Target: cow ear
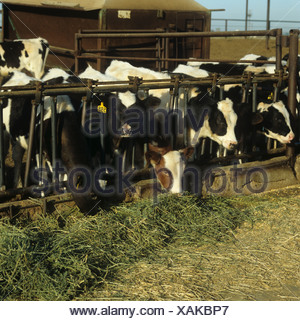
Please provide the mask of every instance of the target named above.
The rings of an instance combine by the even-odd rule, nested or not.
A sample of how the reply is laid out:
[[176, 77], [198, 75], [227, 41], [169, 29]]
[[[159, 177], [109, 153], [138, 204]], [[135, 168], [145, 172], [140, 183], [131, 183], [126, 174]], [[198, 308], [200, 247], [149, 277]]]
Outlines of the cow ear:
[[180, 150], [180, 154], [181, 152], [185, 157], [185, 159], [188, 159], [193, 155], [194, 151], [194, 147], [190, 146], [189, 146], [185, 148]]
[[145, 153], [145, 157], [148, 164], [151, 163], [154, 167], [154, 165], [158, 165], [162, 157], [161, 154], [158, 153], [154, 151], [148, 151]]
[[252, 125], [257, 125], [263, 122], [263, 117], [261, 113], [254, 113], [253, 115], [252, 113], [252, 117], [251, 121]]

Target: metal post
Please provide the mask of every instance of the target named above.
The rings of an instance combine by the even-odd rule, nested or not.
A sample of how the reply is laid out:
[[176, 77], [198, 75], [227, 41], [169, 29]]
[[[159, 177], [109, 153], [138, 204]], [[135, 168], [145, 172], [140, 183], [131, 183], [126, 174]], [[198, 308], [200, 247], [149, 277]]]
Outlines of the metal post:
[[5, 163], [4, 146], [4, 135], [3, 116], [3, 110], [1, 105], [0, 108], [0, 190], [5, 190]]
[[[293, 117], [296, 117], [296, 105], [297, 101], [296, 97], [297, 91], [297, 72], [298, 72], [297, 68], [298, 50], [298, 46], [299, 30], [290, 30], [290, 34], [289, 36], [290, 40], [289, 51], [289, 71], [288, 94], [288, 106], [290, 110]], [[295, 146], [291, 144], [288, 144], [286, 154], [293, 162], [295, 155]]]
[[281, 64], [282, 56], [282, 29], [277, 29], [276, 38], [276, 70], [278, 70], [282, 69], [282, 62]]
[[256, 112], [257, 104], [257, 82], [253, 82], [252, 97], [253, 95], [252, 100], [252, 111], [253, 113]]
[[38, 154], [39, 160], [39, 166], [42, 167], [43, 157], [43, 142], [44, 122], [43, 124], [44, 116], [44, 101], [41, 101], [40, 108], [40, 126], [39, 149], [39, 156]]
[[188, 92], [189, 92], [188, 88], [184, 88], [184, 144], [186, 148], [189, 144], [188, 129], [188, 107], [187, 109], [188, 103]]
[[267, 15], [266, 26], [266, 30], [270, 30], [270, 0], [267, 0]]
[[[270, 30], [270, 0], [267, 0], [267, 10], [266, 25], [266, 30]], [[266, 48], [269, 49], [269, 35], [267, 35], [266, 38]]]
[[78, 39], [76, 32], [75, 35], [75, 39], [74, 44], [75, 42], [74, 55], [75, 69], [74, 71], [77, 76], [79, 72], [79, 66], [78, 55], [80, 55], [79, 48], [79, 42], [80, 40], [81, 42], [81, 38], [79, 41], [79, 38]]
[[248, 29], [248, 0], [246, 0], [246, 5], [245, 20], [245, 31], [249, 30]]
[[51, 98], [51, 135], [52, 133], [51, 137], [52, 161], [53, 174], [52, 181], [55, 185], [57, 182], [57, 178], [55, 174], [57, 172], [55, 171], [57, 156], [57, 150], [56, 145], [57, 147], [56, 130], [57, 126], [56, 111], [56, 98], [52, 97]]
[[26, 161], [25, 172], [24, 186], [25, 188], [28, 187], [29, 175], [30, 168], [32, 155], [33, 145], [34, 140], [34, 136], [36, 120], [36, 113], [37, 105], [35, 100], [33, 100], [32, 103], [31, 117], [30, 124], [29, 136], [28, 147], [27, 157]]

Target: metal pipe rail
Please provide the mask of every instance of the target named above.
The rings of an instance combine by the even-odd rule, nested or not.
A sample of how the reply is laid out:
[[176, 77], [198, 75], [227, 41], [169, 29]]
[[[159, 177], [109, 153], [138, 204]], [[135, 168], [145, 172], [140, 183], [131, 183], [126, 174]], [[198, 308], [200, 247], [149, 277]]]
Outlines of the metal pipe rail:
[[[246, 31], [214, 32], [166, 32], [160, 30], [158, 31], [151, 32], [151, 30], [147, 30], [140, 32], [132, 32], [127, 30], [123, 31], [122, 30], [116, 31], [103, 31], [97, 32], [97, 30], [91, 30], [90, 33], [86, 30], [75, 33], [75, 56], [74, 54], [75, 62], [75, 73], [78, 73], [79, 65], [79, 59], [97, 59], [97, 68], [100, 69], [101, 63], [101, 59], [117, 59], [137, 61], [156, 61], [158, 70], [161, 71], [162, 67], [167, 68], [169, 62], [184, 62], [189, 61], [188, 59], [178, 58], [169, 58], [169, 49], [167, 43], [172, 38], [176, 39], [180, 38], [227, 37], [236, 37], [259, 36], [276, 37], [276, 69], [281, 69], [282, 37], [282, 29], [277, 29], [266, 30]], [[147, 58], [143, 57], [125, 57], [109, 56], [105, 55], [107, 48], [99, 47], [99, 52], [103, 52], [104, 55], [87, 54], [90, 50], [82, 48], [82, 39], [100, 39], [98, 40], [106, 39], [129, 38], [133, 39], [138, 38], [142, 39], [149, 38], [155, 38], [157, 43], [153, 51], [157, 53], [155, 58], [151, 57]], [[163, 56], [161, 51], [166, 52]]]
[[238, 31], [216, 32], [164, 32], [166, 33], [158, 32], [150, 32], [128, 33], [120, 31], [119, 33], [103, 33], [105, 32], [97, 33], [86, 33], [82, 34], [80, 33], [76, 33], [75, 36], [77, 39], [88, 38], [118, 38], [122, 37], [133, 38], [160, 38], [158, 37], [165, 38], [178, 37], [182, 38], [195, 37], [233, 37], [242, 36], [240, 37], [249, 36], [277, 36], [279, 29], [273, 29], [269, 30], [245, 31]]
[[[41, 86], [31, 85], [12, 87], [2, 87], [0, 94], [0, 99], [19, 97], [35, 97], [37, 90], [41, 90], [42, 96], [52, 96], [73, 94], [84, 95], [92, 90], [89, 87], [87, 82], [83, 81], [82, 84], [72, 84], [50, 85]], [[135, 85], [130, 80], [128, 81], [92, 82], [92, 89], [94, 93], [126, 91], [135, 91]], [[139, 79], [138, 89], [141, 90], [169, 89], [174, 88], [174, 82], [170, 79], [148, 80]], [[202, 78], [183, 78], [179, 82], [179, 87], [183, 87], [206, 86], [211, 85], [214, 80], [214, 76]], [[248, 78], [244, 76], [218, 76], [216, 82], [218, 85], [222, 85], [234, 83], [243, 83], [248, 81]], [[256, 82], [270, 81], [279, 82], [278, 76], [275, 74], [273, 75], [252, 75], [251, 79]], [[282, 77], [283, 80], [288, 80], [288, 74], [284, 74]]]

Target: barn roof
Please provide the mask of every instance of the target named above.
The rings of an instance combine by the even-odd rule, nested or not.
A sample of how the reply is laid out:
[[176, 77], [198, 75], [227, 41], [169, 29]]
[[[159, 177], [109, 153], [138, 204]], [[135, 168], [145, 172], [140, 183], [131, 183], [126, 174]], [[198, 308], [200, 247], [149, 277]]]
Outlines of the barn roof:
[[174, 0], [170, 1], [154, 0], [138, 0], [140, 1], [133, 0], [60, 0], [29, 0], [25, 1], [17, 0], [3, 0], [2, 3], [22, 5], [29, 6], [44, 7], [67, 8], [77, 10], [82, 10], [86, 11], [102, 9], [112, 9], [131, 10], [135, 9], [148, 10], [165, 10], [188, 11], [209, 11], [197, 2], [193, 0]]

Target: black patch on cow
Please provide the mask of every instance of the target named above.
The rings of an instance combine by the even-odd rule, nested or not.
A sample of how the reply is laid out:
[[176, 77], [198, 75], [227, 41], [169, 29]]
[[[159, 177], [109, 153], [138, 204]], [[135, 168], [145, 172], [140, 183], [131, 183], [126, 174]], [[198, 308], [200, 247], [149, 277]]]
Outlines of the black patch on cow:
[[263, 112], [262, 114], [264, 119], [262, 123], [262, 125], [264, 128], [264, 130], [271, 131], [274, 133], [284, 136], [285, 136], [290, 132], [290, 128], [288, 126], [282, 113], [278, 111], [275, 107], [271, 106], [270, 106], [267, 111]]
[[31, 114], [32, 107], [30, 98], [13, 98], [11, 104], [11, 110], [9, 122], [10, 132], [11, 135], [14, 140], [19, 136], [24, 136], [28, 135], [29, 131], [30, 122]]
[[[256, 60], [262, 60], [266, 61], [269, 59], [265, 56], [260, 56], [255, 59]], [[255, 63], [255, 61], [252, 65], [257, 67], [262, 66], [265, 64], [263, 63]]]
[[82, 83], [82, 80], [78, 77], [75, 75], [71, 75], [65, 80], [69, 83]]
[[202, 63], [199, 68], [207, 71], [211, 73], [216, 73], [224, 75], [239, 75], [243, 74], [244, 70], [248, 67], [248, 65], [240, 64], [220, 63], [216, 64], [210, 63]]
[[0, 105], [2, 109], [6, 108], [8, 105], [8, 98], [2, 98], [1, 100], [1, 104]]
[[207, 94], [200, 93], [195, 97], [190, 100], [188, 108], [190, 108], [193, 115], [197, 123], [203, 118], [203, 113], [207, 113], [209, 118], [209, 125], [213, 133], [219, 135], [217, 136], [222, 136], [226, 135], [227, 129], [227, 124], [224, 116], [222, 112], [218, 108], [218, 100], [211, 97]]
[[63, 83], [64, 81], [64, 79], [61, 75], [60, 77], [56, 77], [48, 80], [44, 82], [47, 85], [58, 85]]
[[15, 68], [19, 68], [20, 66], [20, 60], [22, 49], [23, 51], [25, 47], [22, 41], [7, 41], [0, 44], [4, 52], [3, 57], [4, 58], [0, 57], [0, 65], [1, 67], [5, 66]]
[[209, 117], [209, 124], [211, 129], [213, 133], [217, 134], [218, 136], [222, 136], [226, 135], [227, 129], [227, 124], [225, 118], [223, 114], [219, 109], [215, 108], [213, 108], [211, 113]]
[[28, 58], [29, 56], [28, 52], [27, 51], [26, 49], [25, 52], [25, 57]]
[[42, 61], [46, 60], [45, 59], [46, 53], [47, 53], [49, 49], [49, 45], [47, 41], [44, 40], [40, 40], [40, 41], [42, 48], [43, 49], [39, 49], [39, 55], [40, 53], [42, 57]]

